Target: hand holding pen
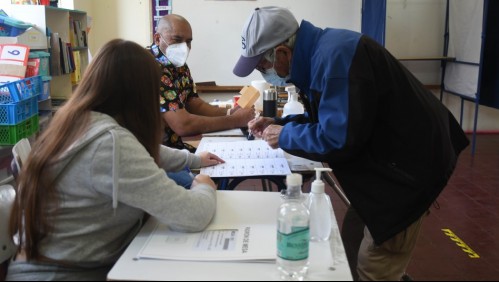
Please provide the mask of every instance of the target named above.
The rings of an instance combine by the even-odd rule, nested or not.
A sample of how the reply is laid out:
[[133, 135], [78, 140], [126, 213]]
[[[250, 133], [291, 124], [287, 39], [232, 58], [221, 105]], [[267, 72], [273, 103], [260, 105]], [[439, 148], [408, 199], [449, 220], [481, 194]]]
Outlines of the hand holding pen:
[[260, 111], [259, 111], [255, 109], [255, 115], [254, 119], [248, 122], [248, 134], [247, 139], [250, 140], [254, 140], [255, 138], [255, 136], [252, 131], [253, 131], [252, 126], [249, 124], [255, 124], [258, 120], [260, 116]]
[[[260, 138], [261, 138], [264, 131], [268, 126], [274, 123], [274, 119], [269, 117], [260, 117], [259, 115], [249, 122], [248, 123], [248, 129], [249, 133], [248, 138], [250, 140], [254, 139], [255, 137]], [[252, 136], [252, 139], [250, 139], [250, 136]]]

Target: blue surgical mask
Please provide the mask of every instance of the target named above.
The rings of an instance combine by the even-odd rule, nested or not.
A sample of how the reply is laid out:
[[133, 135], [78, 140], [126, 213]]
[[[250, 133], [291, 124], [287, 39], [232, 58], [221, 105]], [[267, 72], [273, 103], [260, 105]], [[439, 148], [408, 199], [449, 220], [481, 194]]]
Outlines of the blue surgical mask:
[[273, 63], [273, 67], [264, 71], [266, 72], [262, 72], [262, 75], [266, 82], [272, 85], [277, 86], [285, 86], [289, 83], [286, 82], [290, 79], [290, 77], [289, 73], [286, 77], [280, 77], [277, 73], [274, 67], [275, 61], [275, 50], [271, 49], [265, 53], [264, 58], [268, 61]]
[[262, 75], [266, 82], [272, 85], [277, 86], [285, 86], [289, 83], [286, 82], [290, 79], [290, 77], [289, 73], [286, 77], [283, 78], [278, 75], [275, 70], [273, 66], [272, 68], [266, 70], [264, 74], [263, 72]]

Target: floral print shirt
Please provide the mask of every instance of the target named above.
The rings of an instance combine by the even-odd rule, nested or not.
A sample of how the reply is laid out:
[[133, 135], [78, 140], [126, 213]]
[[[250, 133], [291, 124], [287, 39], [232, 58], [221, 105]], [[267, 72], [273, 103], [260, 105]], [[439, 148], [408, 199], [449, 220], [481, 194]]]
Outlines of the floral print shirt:
[[[151, 47], [151, 53], [153, 54], [161, 69], [160, 102], [160, 108], [161, 112], [172, 111], [185, 108], [188, 101], [193, 98], [198, 97], [198, 94], [194, 92], [194, 85], [190, 70], [187, 65], [178, 68], [173, 65], [159, 49], [159, 46], [153, 44]], [[177, 135], [171, 128], [166, 125], [165, 128], [165, 134], [163, 138], [163, 144], [169, 147], [180, 149], [187, 149], [192, 152], [194, 152], [196, 148], [183, 142], [180, 136]]]

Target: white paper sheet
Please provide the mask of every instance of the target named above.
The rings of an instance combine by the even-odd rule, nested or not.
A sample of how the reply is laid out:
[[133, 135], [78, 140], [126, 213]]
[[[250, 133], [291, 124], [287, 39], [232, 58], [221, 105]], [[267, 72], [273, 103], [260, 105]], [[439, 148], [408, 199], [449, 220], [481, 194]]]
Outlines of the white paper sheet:
[[[217, 191], [217, 207], [215, 216], [204, 231], [192, 233], [175, 232], [169, 229], [166, 224], [156, 222], [154, 229], [148, 236], [147, 240], [135, 256], [139, 259], [145, 258], [186, 261], [244, 261], [275, 262], [276, 256], [276, 236], [277, 210], [282, 201], [279, 193], [248, 191], [229, 191], [235, 193], [228, 193], [228, 191]], [[254, 207], [257, 201], [262, 207]]]
[[200, 169], [202, 174], [206, 174], [212, 177], [232, 177], [251, 176], [274, 175], [283, 175], [292, 174], [282, 149], [272, 149], [264, 140], [252, 140], [254, 141], [201, 142], [196, 152], [208, 151], [218, 156], [223, 159], [225, 163]]
[[203, 261], [266, 261], [273, 262], [276, 258], [275, 225], [243, 225], [239, 224], [231, 225], [210, 225], [205, 231], [194, 233], [184, 233], [171, 231], [164, 224], [158, 224], [139, 253], [138, 258], [146, 258], [176, 260]]
[[203, 137], [208, 136], [219, 136], [217, 137], [223, 136], [221, 137], [230, 136], [245, 136], [240, 128], [234, 128], [236, 129], [232, 129], [226, 130], [213, 132], [205, 133], [202, 134]]

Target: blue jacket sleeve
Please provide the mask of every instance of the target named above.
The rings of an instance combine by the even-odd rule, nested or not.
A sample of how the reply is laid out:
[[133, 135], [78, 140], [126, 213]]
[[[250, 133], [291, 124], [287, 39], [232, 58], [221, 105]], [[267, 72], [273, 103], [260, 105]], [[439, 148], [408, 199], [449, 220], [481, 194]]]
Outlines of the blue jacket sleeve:
[[[306, 123], [289, 122], [285, 124], [279, 138], [279, 144], [282, 149], [292, 154], [313, 160], [339, 163], [350, 160], [358, 156], [364, 148], [372, 133], [373, 128], [376, 121], [379, 98], [372, 75], [372, 71], [369, 65], [364, 62], [356, 63], [354, 58], [353, 68], [347, 76], [322, 78], [321, 93], [308, 95], [310, 100], [317, 99], [320, 100], [312, 103], [317, 105], [317, 118], [311, 118], [312, 122]], [[360, 55], [355, 57], [364, 58], [362, 50]]]
[[337, 79], [332, 79], [327, 84], [320, 98], [318, 114], [319, 114], [319, 122], [315, 123], [301, 123], [292, 121], [285, 124], [279, 139], [279, 144], [283, 150], [297, 151], [303, 151], [304, 154], [326, 154], [333, 149], [339, 149], [343, 147], [346, 139], [348, 118], [348, 78], [339, 78]]

